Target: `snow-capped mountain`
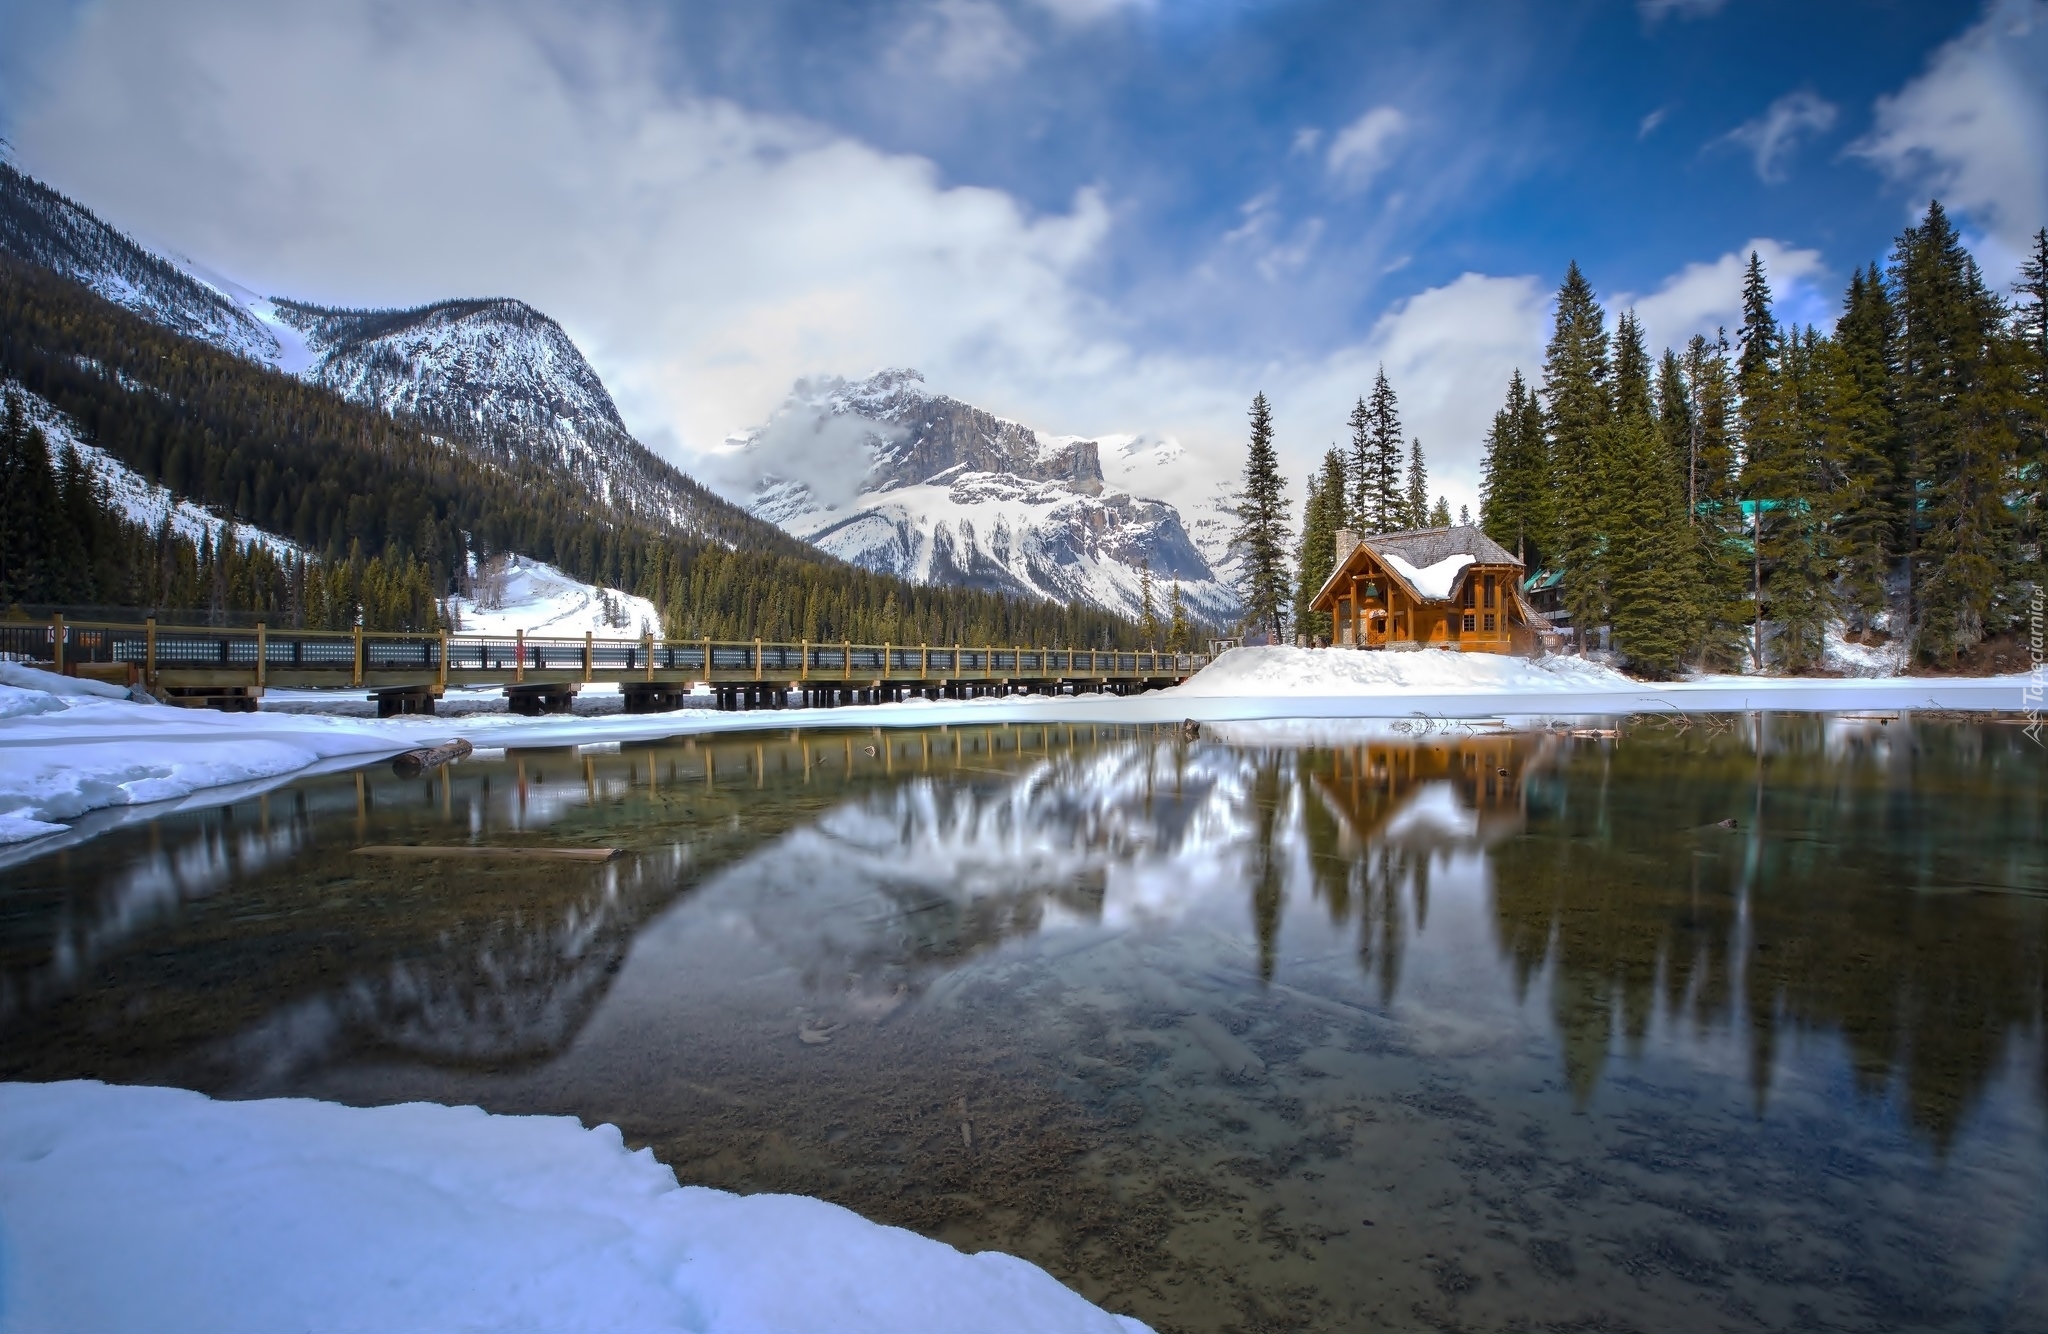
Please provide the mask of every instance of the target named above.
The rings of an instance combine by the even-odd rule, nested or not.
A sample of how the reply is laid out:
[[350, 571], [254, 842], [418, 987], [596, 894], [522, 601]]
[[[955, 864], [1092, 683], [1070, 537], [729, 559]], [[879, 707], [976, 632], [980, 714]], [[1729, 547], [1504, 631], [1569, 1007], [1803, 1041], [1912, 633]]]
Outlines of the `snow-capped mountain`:
[[631, 436], [599, 377], [560, 326], [540, 311], [510, 298], [447, 301], [407, 310], [338, 310], [258, 294], [197, 265], [155, 254], [67, 197], [0, 161], [0, 252], [56, 272], [160, 325], [335, 390], [350, 399], [419, 420], [430, 428], [488, 453], [539, 459], [578, 481], [601, 501], [677, 531], [699, 534], [733, 545], [798, 550], [797, 545], [652, 453]]
[[918, 582], [948, 584], [1092, 603], [1129, 616], [1139, 615], [1143, 572], [1149, 565], [1156, 608], [1162, 616], [1175, 581], [1191, 614], [1216, 623], [1235, 617], [1238, 598], [1218, 577], [1171, 505], [1108, 484], [1099, 440], [1050, 436], [927, 389], [918, 372], [894, 368], [853, 383], [836, 377], [800, 382], [770, 423], [733, 440], [737, 464], [755, 477], [752, 512], [844, 560]]
[[493, 448], [540, 458], [574, 476], [607, 502], [685, 529], [701, 529], [706, 511], [726, 504], [639, 444], [628, 431], [601, 379], [558, 323], [531, 306], [513, 299], [450, 300], [408, 310], [337, 310], [281, 299], [272, 302], [276, 320], [303, 339], [308, 361], [297, 373], [348, 398]]
[[70, 278], [103, 297], [168, 328], [254, 360], [277, 363], [285, 353], [272, 329], [242, 304], [138, 244], [72, 200], [0, 160], [0, 251]]

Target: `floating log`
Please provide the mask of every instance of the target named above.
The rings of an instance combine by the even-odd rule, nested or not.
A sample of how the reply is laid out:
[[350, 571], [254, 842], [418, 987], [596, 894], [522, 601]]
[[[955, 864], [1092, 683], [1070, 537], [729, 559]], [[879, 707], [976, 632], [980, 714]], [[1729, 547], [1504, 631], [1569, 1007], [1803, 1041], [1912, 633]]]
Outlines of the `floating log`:
[[623, 849], [615, 847], [588, 848], [454, 845], [449, 846], [371, 845], [356, 848], [357, 855], [410, 858], [531, 859], [607, 862], [623, 854]]
[[417, 749], [400, 754], [392, 760], [393, 771], [400, 777], [410, 778], [457, 759], [465, 758], [473, 753], [473, 745], [467, 740], [458, 738], [435, 746]]

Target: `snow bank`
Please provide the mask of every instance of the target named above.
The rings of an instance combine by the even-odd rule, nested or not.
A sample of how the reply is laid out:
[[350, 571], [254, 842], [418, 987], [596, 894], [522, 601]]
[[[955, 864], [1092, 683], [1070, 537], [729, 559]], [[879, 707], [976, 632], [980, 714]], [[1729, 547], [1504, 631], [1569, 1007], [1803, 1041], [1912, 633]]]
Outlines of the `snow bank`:
[[103, 808], [164, 802], [223, 786], [287, 777], [321, 765], [371, 760], [422, 744], [415, 734], [332, 718], [226, 714], [130, 702], [119, 687], [53, 675], [17, 664], [0, 664], [0, 846], [64, 831], [64, 822]]
[[1382, 557], [1389, 566], [1405, 580], [1423, 597], [1438, 600], [1447, 599], [1458, 574], [1475, 560], [1470, 554], [1458, 554], [1447, 557], [1427, 567], [1417, 567], [1399, 555], [1387, 553]]
[[463, 634], [509, 635], [522, 630], [529, 635], [579, 637], [587, 632], [602, 637], [634, 637], [649, 631], [660, 634], [661, 615], [651, 600], [619, 590], [585, 583], [544, 562], [512, 555], [497, 572], [477, 582], [496, 584], [487, 597], [449, 599]]
[[1478, 691], [1548, 692], [1641, 691], [1644, 685], [1612, 669], [1574, 657], [1551, 657], [1533, 660], [1514, 656], [1426, 649], [1412, 652], [1295, 649], [1283, 646], [1231, 649], [1172, 693], [1184, 697], [1287, 695], [1316, 697]]
[[182, 1090], [78, 1083], [0, 1085], [1, 1324], [17, 1334], [180, 1330], [237, 1331], [690, 1331], [694, 1334], [941, 1334], [1137, 1334], [1144, 1325], [1104, 1313], [1028, 1262], [997, 1252], [970, 1255], [813, 1199], [682, 1187], [647, 1151], [627, 1152], [615, 1127], [586, 1130], [570, 1117], [508, 1117], [423, 1103], [363, 1109], [305, 1100], [218, 1102]]

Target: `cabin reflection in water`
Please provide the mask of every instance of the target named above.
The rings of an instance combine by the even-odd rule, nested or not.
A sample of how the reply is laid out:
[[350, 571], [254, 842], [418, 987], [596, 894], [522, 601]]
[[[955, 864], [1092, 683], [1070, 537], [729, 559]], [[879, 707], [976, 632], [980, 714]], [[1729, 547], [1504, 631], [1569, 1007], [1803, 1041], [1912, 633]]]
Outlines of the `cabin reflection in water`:
[[1433, 741], [1376, 741], [1321, 752], [1311, 770], [1311, 780], [1322, 805], [1338, 826], [1337, 853], [1352, 858], [1384, 843], [1415, 851], [1480, 850], [1522, 831], [1528, 820], [1523, 775], [1543, 738], [1484, 734]]

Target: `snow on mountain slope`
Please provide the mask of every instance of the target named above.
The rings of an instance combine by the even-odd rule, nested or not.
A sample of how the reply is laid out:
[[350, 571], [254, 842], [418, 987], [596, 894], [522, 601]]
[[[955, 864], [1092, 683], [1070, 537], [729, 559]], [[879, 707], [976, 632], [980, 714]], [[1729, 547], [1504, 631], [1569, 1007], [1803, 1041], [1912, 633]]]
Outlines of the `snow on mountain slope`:
[[259, 294], [198, 264], [152, 253], [72, 200], [0, 161], [0, 253], [58, 272], [157, 324], [330, 388], [348, 398], [417, 420], [491, 456], [537, 459], [579, 482], [601, 502], [678, 533], [700, 534], [731, 546], [797, 552], [798, 545], [656, 456], [630, 435], [599, 377], [558, 324], [523, 302], [506, 299], [446, 301], [409, 310], [336, 310]]
[[140, 245], [75, 202], [18, 171], [10, 164], [0, 161], [0, 252], [51, 270], [84, 285], [101, 296], [170, 329], [257, 361], [277, 362], [284, 353], [274, 333], [240, 303]]
[[[1088, 602], [1134, 617], [1140, 613], [1142, 570], [1150, 565], [1156, 609], [1164, 616], [1171, 586], [1177, 580], [1190, 613], [1217, 623], [1235, 618], [1238, 602], [1191, 539], [1173, 505], [1109, 485], [1102, 462], [1104, 440], [1048, 436], [927, 389], [917, 371], [896, 369], [854, 383], [836, 378], [802, 381], [769, 424], [733, 439], [735, 465], [754, 476], [753, 513], [849, 562], [923, 583], [946, 584]], [[1163, 454], [1169, 464], [1178, 445], [1115, 436], [1107, 442], [1125, 475], [1143, 471], [1134, 460]]]
[[0, 383], [0, 398], [17, 397], [28, 420], [43, 431], [53, 463], [60, 464], [65, 450], [72, 450], [105, 489], [109, 501], [131, 521], [153, 530], [168, 519], [172, 531], [196, 543], [209, 534], [217, 545], [231, 529], [238, 547], [253, 542], [280, 556], [307, 554], [295, 543], [281, 536], [231, 521], [152, 482], [83, 438], [73, 420], [18, 382]]
[[492, 559], [470, 581], [471, 592], [448, 600], [452, 628], [461, 633], [497, 635], [518, 632], [545, 637], [578, 637], [588, 632], [599, 637], [624, 638], [660, 633], [661, 615], [651, 600], [619, 590], [584, 583], [543, 562], [515, 555]]

